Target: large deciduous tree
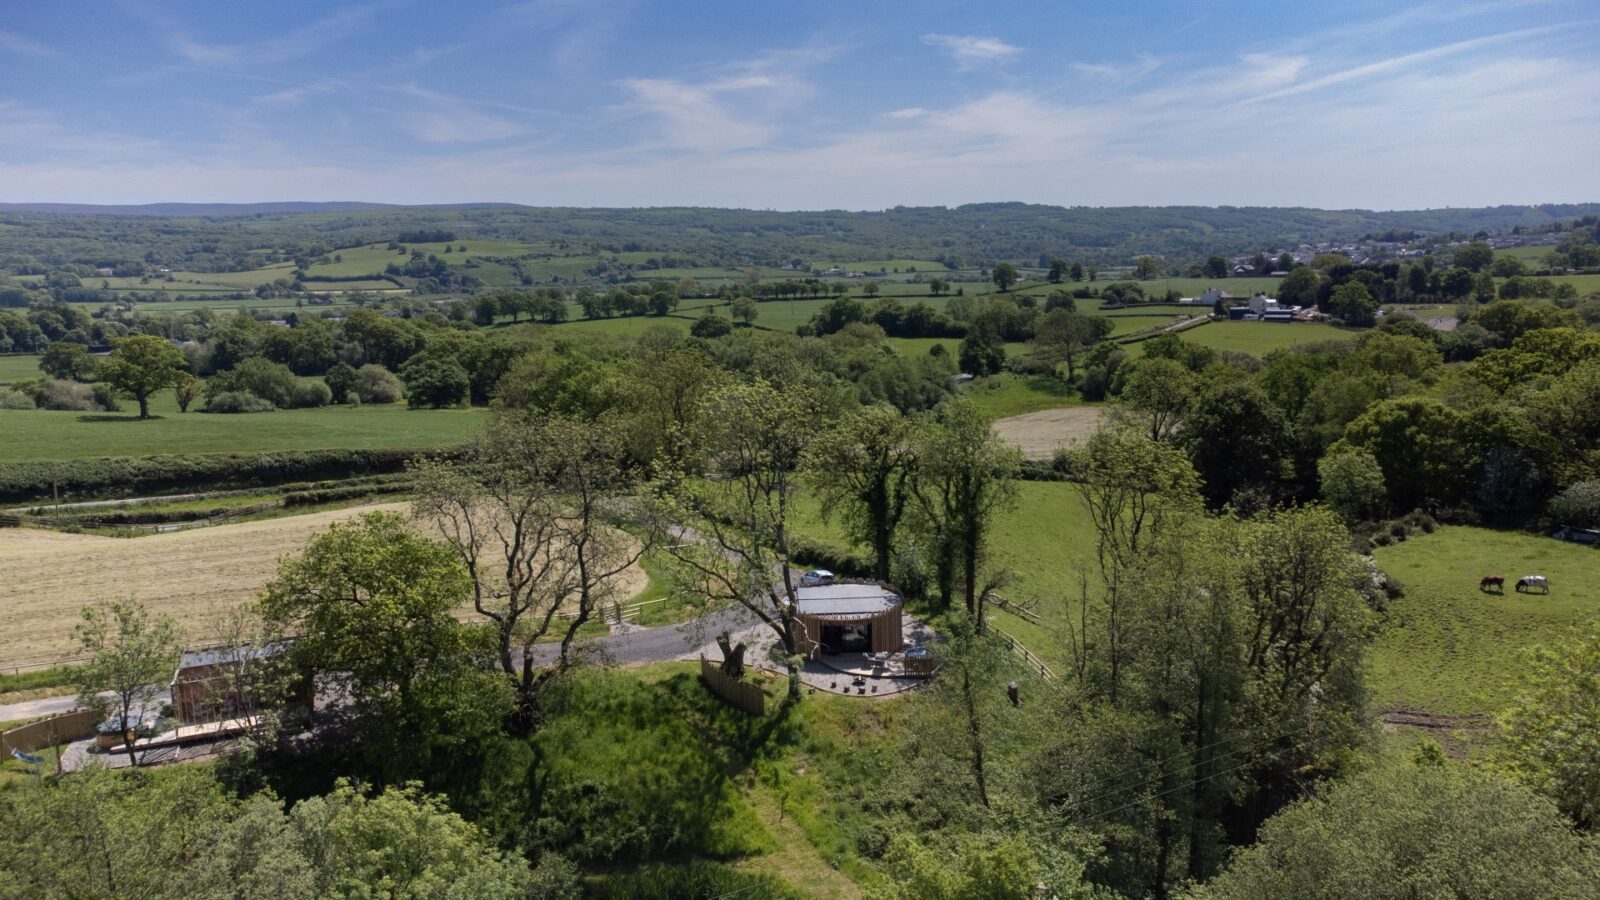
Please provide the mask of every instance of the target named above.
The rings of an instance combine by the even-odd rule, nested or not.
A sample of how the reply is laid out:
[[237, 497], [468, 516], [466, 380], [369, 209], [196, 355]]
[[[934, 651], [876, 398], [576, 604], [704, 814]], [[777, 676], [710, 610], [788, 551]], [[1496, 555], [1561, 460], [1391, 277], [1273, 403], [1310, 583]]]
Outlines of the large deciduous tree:
[[837, 515], [853, 539], [872, 548], [874, 556], [874, 576], [880, 580], [889, 581], [897, 531], [905, 515], [911, 494], [910, 481], [915, 470], [915, 452], [911, 422], [889, 406], [874, 405], [852, 412], [819, 437], [807, 456], [806, 465], [810, 480], [817, 487], [825, 517]]
[[681, 540], [666, 545], [686, 583], [715, 604], [744, 607], [776, 636], [789, 674], [788, 702], [798, 702], [804, 636], [796, 621], [797, 582], [790, 564], [794, 505], [803, 463], [814, 442], [838, 407], [838, 393], [796, 378], [780, 387], [763, 379], [723, 385], [704, 397], [691, 444], [699, 453], [658, 483], [654, 499], [659, 518], [682, 525]]
[[[490, 623], [498, 667], [518, 687], [520, 726], [530, 729], [538, 719], [538, 693], [546, 677], [570, 668], [574, 640], [579, 630], [615, 601], [615, 579], [637, 562], [652, 542], [648, 528], [637, 539], [617, 529], [631, 514], [625, 499], [635, 486], [620, 428], [608, 417], [591, 421], [510, 411], [497, 418], [457, 461], [427, 461], [416, 466], [420, 490], [413, 512], [453, 550], [469, 577], [473, 608]], [[541, 671], [536, 646], [551, 634], [561, 636], [554, 667]]]
[[285, 558], [261, 597], [261, 613], [270, 625], [296, 637], [291, 651], [298, 666], [336, 677], [348, 702], [341, 709], [360, 738], [355, 742], [380, 780], [395, 781], [416, 770], [415, 763], [438, 745], [494, 730], [509, 708], [510, 692], [505, 680], [480, 666], [489, 648], [484, 630], [458, 621], [455, 614], [470, 602], [472, 580], [452, 548], [420, 537], [397, 513], [368, 513], [353, 521], [334, 524], [312, 539], [300, 556]]
[[1006, 292], [1018, 279], [1018, 273], [1014, 265], [1008, 262], [1002, 262], [995, 265], [991, 273], [992, 280], [1001, 292]]
[[99, 377], [138, 403], [141, 419], [149, 418], [149, 397], [158, 391], [177, 386], [186, 373], [185, 360], [181, 352], [165, 339], [155, 335], [133, 335], [115, 340], [111, 357], [100, 368]]
[[1001, 440], [991, 428], [992, 419], [969, 401], [958, 397], [923, 418], [915, 437], [917, 469], [913, 485], [918, 525], [934, 558], [940, 605], [948, 607], [959, 584], [967, 612], [982, 630], [980, 571], [987, 559], [990, 533], [995, 516], [1015, 502], [1015, 478], [1021, 466], [1021, 453]]
[[1509, 773], [1550, 797], [1577, 825], [1591, 829], [1600, 822], [1600, 748], [1594, 737], [1600, 734], [1600, 710], [1593, 699], [1600, 694], [1600, 626], [1592, 625], [1557, 645], [1530, 650], [1515, 677], [1517, 697], [1501, 715], [1498, 723], [1503, 742], [1498, 760]]

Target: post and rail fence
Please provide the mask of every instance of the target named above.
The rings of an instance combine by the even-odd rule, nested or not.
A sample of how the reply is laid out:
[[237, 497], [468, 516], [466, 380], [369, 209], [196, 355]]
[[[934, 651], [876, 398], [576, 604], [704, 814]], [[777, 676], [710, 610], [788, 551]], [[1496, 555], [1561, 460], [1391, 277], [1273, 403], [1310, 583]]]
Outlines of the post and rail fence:
[[1029, 650], [1019, 639], [995, 625], [990, 619], [986, 623], [987, 627], [1004, 640], [1009, 650], [1018, 657], [1034, 672], [1047, 681], [1056, 681], [1056, 676], [1052, 669], [1040, 658]]

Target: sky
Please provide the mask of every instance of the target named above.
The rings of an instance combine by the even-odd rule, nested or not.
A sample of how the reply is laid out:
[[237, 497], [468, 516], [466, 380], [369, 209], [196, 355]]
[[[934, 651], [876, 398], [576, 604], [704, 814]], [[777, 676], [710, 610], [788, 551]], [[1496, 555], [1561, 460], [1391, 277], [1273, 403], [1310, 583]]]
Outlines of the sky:
[[771, 209], [875, 209], [1000, 201], [1076, 205], [1257, 205], [1395, 209], [1600, 200], [1600, 4], [1592, 0], [1455, 0], [1433, 3], [1164, 0], [1091, 3], [1002, 0], [974, 3], [536, 0], [504, 3], [117, 0], [99, 3], [14, 3], [0, 22], [0, 202], [142, 203], [355, 200], [402, 203], [511, 202], [545, 206], [710, 206]]

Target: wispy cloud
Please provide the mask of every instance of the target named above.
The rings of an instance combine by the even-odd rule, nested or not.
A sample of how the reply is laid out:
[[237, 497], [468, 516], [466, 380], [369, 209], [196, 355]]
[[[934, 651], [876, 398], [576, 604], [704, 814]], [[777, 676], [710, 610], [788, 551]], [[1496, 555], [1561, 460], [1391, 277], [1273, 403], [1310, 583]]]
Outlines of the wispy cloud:
[[958, 68], [966, 70], [1007, 62], [1023, 53], [1023, 48], [1008, 43], [998, 38], [981, 36], [962, 36], [932, 33], [922, 37], [924, 44], [943, 50], [956, 61]]
[[1346, 68], [1250, 98], [1245, 103], [1259, 103], [1316, 91], [1355, 80], [1380, 75], [1388, 75], [1415, 67], [1421, 64], [1474, 50], [1551, 32], [1554, 27], [1537, 27], [1470, 39]]
[[172, 52], [192, 65], [206, 67], [274, 64], [302, 57], [349, 38], [365, 29], [372, 22], [374, 10], [369, 7], [355, 7], [340, 11], [282, 34], [254, 41], [235, 43], [212, 43], [193, 39], [186, 25], [173, 21], [165, 14], [145, 14], [154, 29], [163, 32], [166, 44]]
[[1123, 63], [1100, 63], [1074, 62], [1070, 64], [1072, 69], [1082, 75], [1108, 82], [1125, 83], [1135, 82], [1151, 74], [1162, 65], [1162, 61], [1155, 56], [1145, 53], [1139, 53], [1133, 60]]
[[0, 31], [0, 51], [21, 55], [37, 57], [58, 56], [58, 51], [43, 43], [27, 36], [7, 31]]
[[631, 18], [636, 3], [632, 0], [527, 0], [504, 8], [500, 18], [516, 29], [532, 30], [548, 44], [539, 47], [540, 53], [558, 73], [574, 78], [581, 77], [604, 61], [620, 30]]
[[721, 95], [728, 92], [763, 87], [762, 83], [750, 79], [694, 85], [668, 79], [627, 79], [621, 83], [633, 96], [638, 107], [662, 119], [665, 137], [673, 146], [702, 151], [736, 150], [763, 145], [773, 136], [773, 128], [739, 116], [724, 104]]

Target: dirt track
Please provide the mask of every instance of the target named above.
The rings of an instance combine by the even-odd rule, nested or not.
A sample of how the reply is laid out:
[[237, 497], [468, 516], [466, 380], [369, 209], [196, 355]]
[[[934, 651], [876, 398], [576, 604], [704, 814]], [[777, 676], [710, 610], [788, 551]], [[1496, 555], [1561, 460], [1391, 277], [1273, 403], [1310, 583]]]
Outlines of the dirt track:
[[[182, 624], [191, 644], [208, 641], [210, 624], [218, 612], [250, 599], [276, 574], [279, 557], [298, 552], [312, 535], [332, 523], [372, 510], [408, 511], [409, 504], [388, 503], [135, 538], [114, 538], [29, 529], [0, 529], [0, 666], [74, 655], [76, 647], [70, 633], [82, 606], [102, 600], [136, 598], [153, 612], [171, 614]], [[625, 574], [617, 592], [622, 597], [634, 596], [646, 584], [646, 576], [636, 567]]]
[[1028, 459], [1050, 459], [1059, 446], [1074, 444], [1085, 439], [1097, 429], [1101, 416], [1101, 409], [1097, 407], [1071, 407], [1043, 410], [999, 419], [994, 424], [994, 430], [1005, 440], [1020, 449]]

